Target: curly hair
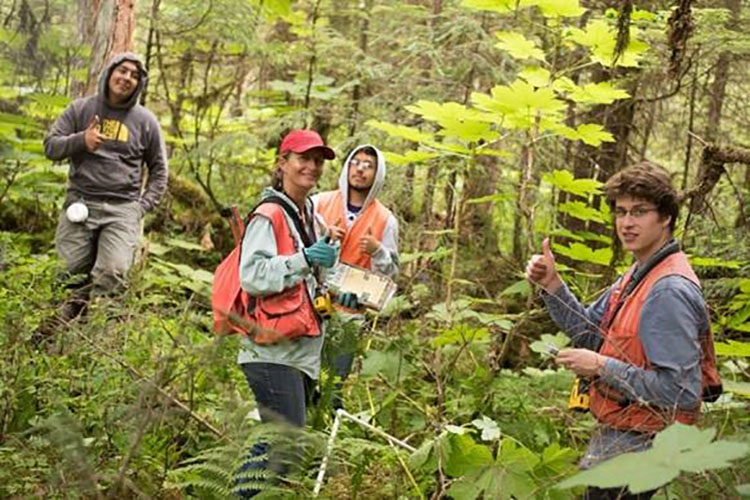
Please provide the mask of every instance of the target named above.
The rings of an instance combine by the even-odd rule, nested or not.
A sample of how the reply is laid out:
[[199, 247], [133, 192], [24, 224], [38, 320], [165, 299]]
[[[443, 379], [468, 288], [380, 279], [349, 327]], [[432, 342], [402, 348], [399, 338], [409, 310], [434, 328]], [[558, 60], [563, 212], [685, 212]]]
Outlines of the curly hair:
[[609, 178], [604, 187], [604, 191], [611, 208], [614, 209], [617, 197], [627, 196], [653, 203], [662, 217], [671, 217], [669, 225], [670, 232], [674, 230], [679, 212], [678, 194], [673, 186], [669, 172], [661, 166], [648, 160], [644, 160], [625, 168]]

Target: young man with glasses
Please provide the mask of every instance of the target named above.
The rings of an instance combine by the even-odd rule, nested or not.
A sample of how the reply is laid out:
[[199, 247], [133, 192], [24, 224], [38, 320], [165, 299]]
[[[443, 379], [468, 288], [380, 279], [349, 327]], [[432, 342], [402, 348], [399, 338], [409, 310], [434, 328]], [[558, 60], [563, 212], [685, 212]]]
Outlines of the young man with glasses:
[[[346, 158], [339, 180], [337, 190], [320, 193], [313, 197], [316, 212], [320, 214], [331, 231], [332, 238], [341, 242], [340, 263], [347, 264], [375, 271], [395, 279], [399, 271], [398, 250], [398, 223], [394, 215], [376, 198], [385, 184], [386, 166], [384, 157], [378, 149], [370, 145], [360, 145], [353, 149]], [[360, 330], [363, 318], [356, 296], [340, 299], [345, 319], [357, 323]], [[335, 374], [344, 380], [350, 372], [354, 354], [351, 349], [344, 349], [334, 360]], [[340, 407], [341, 402], [338, 394], [334, 394], [333, 403], [335, 407]]]
[[[581, 305], [564, 283], [555, 268], [555, 260], [547, 238], [543, 243], [543, 254], [533, 256], [525, 269], [528, 280], [542, 289], [541, 295], [552, 318], [571, 338], [575, 348], [562, 350], [556, 356], [557, 363], [590, 380], [590, 409], [598, 423], [580, 466], [586, 469], [622, 453], [643, 450], [650, 447], [654, 434], [675, 421], [691, 424], [697, 420], [703, 400], [713, 401], [721, 392], [707, 310], [698, 279], [673, 236], [679, 208], [677, 194], [666, 171], [653, 163], [642, 161], [615, 174], [605, 185], [605, 193], [614, 215], [617, 236], [624, 249], [632, 254], [635, 262], [628, 272], [590, 306]], [[648, 499], [654, 491], [633, 495], [623, 488], [600, 489], [588, 488], [585, 499]]]

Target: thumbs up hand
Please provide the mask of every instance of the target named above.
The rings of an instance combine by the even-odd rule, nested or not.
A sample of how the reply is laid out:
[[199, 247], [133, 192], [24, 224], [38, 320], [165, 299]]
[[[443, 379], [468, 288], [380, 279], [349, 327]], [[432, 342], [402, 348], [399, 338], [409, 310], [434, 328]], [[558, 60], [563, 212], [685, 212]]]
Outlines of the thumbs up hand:
[[359, 249], [367, 254], [372, 255], [380, 248], [381, 244], [375, 238], [372, 234], [372, 230], [368, 228], [368, 230], [365, 236], [361, 237], [358, 243]]
[[333, 225], [328, 227], [328, 233], [333, 241], [343, 241], [346, 234], [346, 230], [342, 225], [341, 218], [337, 223]]
[[543, 253], [533, 255], [529, 261], [526, 268], [526, 277], [530, 282], [543, 288], [549, 293], [553, 293], [562, 287], [563, 283], [555, 267], [555, 259], [550, 247], [549, 238], [545, 238], [542, 244]]
[[322, 239], [315, 242], [313, 245], [302, 250], [304, 256], [310, 266], [316, 265], [325, 268], [330, 268], [334, 266], [339, 250], [337, 245], [331, 245], [330, 236], [327, 236]]
[[95, 115], [92, 119], [85, 131], [84, 136], [84, 144], [87, 151], [92, 152], [96, 151], [99, 148], [106, 138], [106, 136], [99, 131], [100, 120], [98, 115]]

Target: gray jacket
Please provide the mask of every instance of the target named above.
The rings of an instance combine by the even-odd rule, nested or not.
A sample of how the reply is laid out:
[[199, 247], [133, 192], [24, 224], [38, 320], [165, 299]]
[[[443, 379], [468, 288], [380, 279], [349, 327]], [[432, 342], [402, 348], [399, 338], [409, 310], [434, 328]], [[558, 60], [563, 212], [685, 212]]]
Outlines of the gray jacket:
[[[76, 199], [139, 201], [144, 212], [154, 207], [160, 200], [166, 189], [168, 170], [166, 150], [163, 136], [156, 117], [137, 102], [147, 80], [147, 74], [140, 59], [132, 53], [123, 53], [113, 59], [100, 76], [97, 95], [74, 100], [56, 121], [44, 140], [45, 155], [53, 161], [68, 159], [70, 163], [68, 193], [68, 203]], [[107, 101], [108, 81], [113, 69], [124, 61], [133, 61], [139, 68], [141, 75], [137, 88], [128, 101], [118, 106], [112, 106]], [[100, 132], [108, 137], [94, 153], [87, 151], [84, 144], [84, 133], [96, 114], [100, 120]], [[141, 190], [144, 162], [148, 168], [148, 180], [143, 195]]]

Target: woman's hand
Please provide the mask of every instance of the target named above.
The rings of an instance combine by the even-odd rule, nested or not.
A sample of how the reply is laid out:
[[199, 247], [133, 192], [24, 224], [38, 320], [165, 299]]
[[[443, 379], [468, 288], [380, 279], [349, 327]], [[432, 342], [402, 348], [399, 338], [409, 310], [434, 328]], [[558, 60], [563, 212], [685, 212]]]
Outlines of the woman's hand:
[[316, 241], [312, 246], [303, 249], [303, 253], [309, 265], [316, 265], [325, 268], [330, 268], [334, 266], [337, 258], [339, 249], [338, 245], [330, 245], [330, 236], [327, 236], [321, 240]]

